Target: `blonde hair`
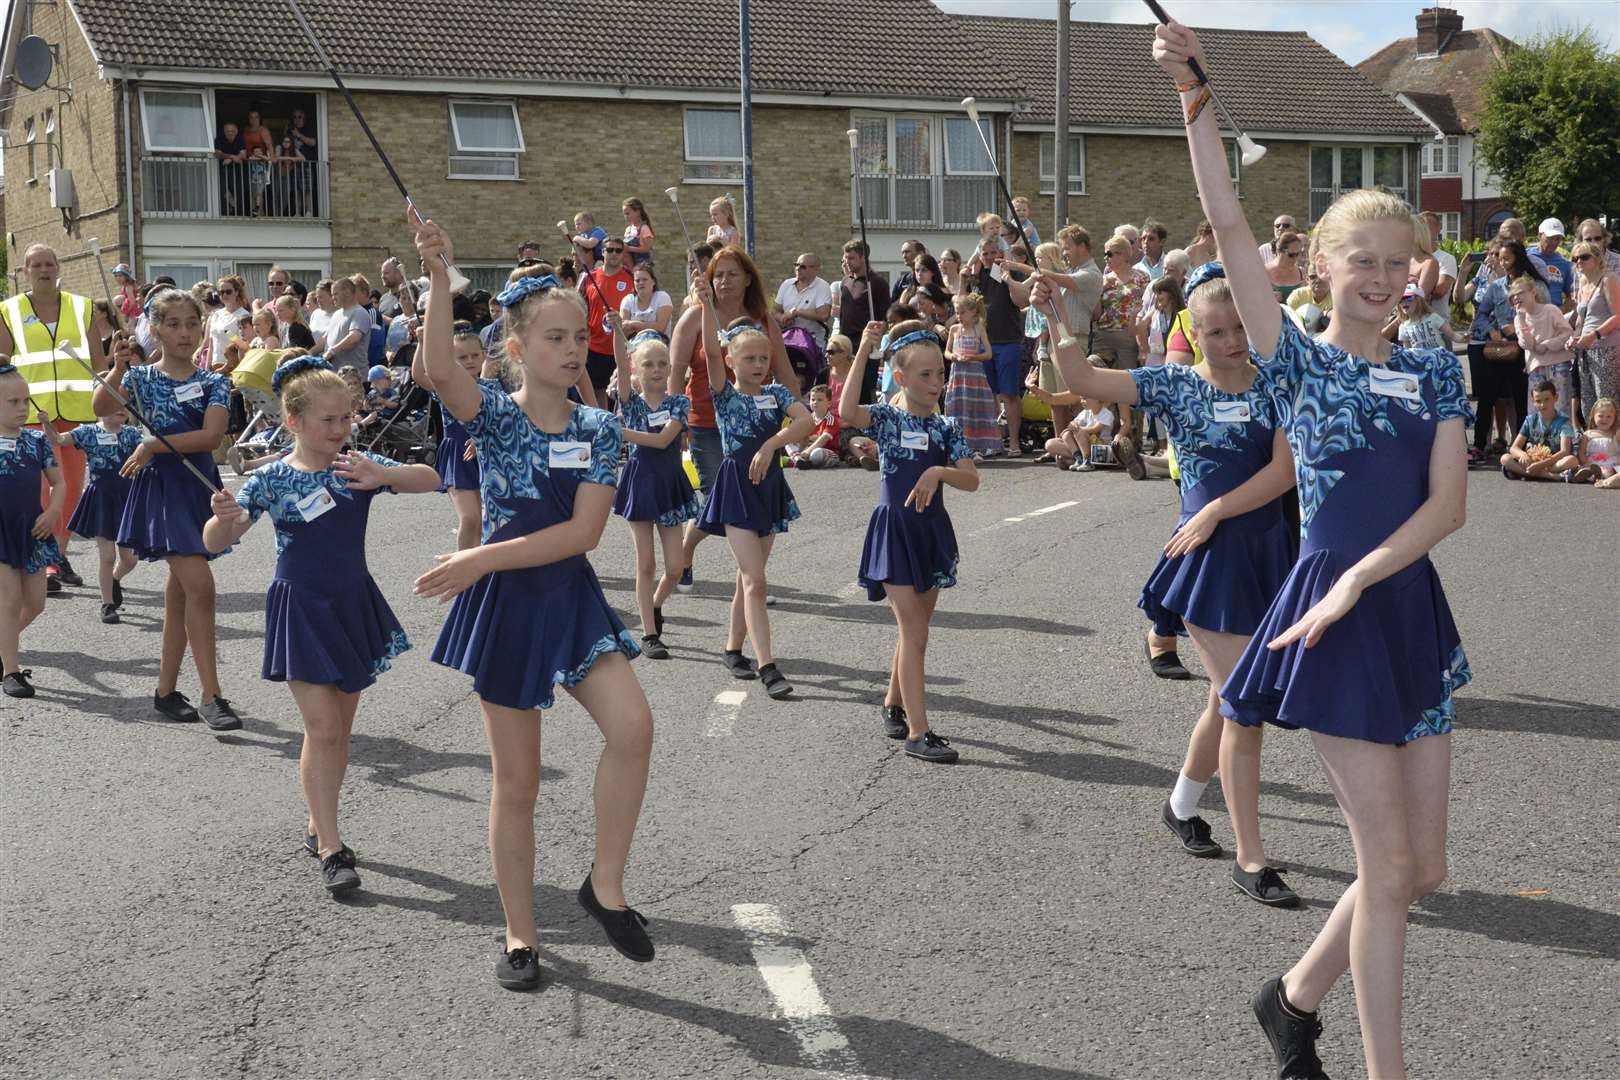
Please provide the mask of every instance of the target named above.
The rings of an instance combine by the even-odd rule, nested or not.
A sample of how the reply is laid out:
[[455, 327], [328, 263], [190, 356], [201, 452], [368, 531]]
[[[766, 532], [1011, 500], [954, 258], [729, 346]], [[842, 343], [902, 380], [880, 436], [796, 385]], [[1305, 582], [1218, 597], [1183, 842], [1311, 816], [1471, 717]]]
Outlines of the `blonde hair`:
[[527, 295], [515, 305], [502, 308], [505, 332], [505, 343], [519, 342], [543, 304], [559, 302], [571, 302], [588, 314], [588, 310], [580, 294], [571, 289], [560, 286]]
[[206, 317], [202, 303], [193, 294], [174, 288], [165, 288], [149, 299], [147, 306], [150, 319], [157, 323], [162, 323], [171, 309], [177, 306], [189, 306], [200, 320]]
[[60, 259], [54, 248], [42, 242], [36, 242], [29, 245], [23, 253], [22, 263], [25, 267], [29, 260], [36, 254], [42, 252], [49, 253], [54, 261], [60, 263]]
[[1035, 261], [1038, 268], [1048, 268], [1062, 268], [1062, 254], [1060, 245], [1049, 241], [1038, 244], [1035, 251]]
[[982, 322], [987, 318], [987, 307], [984, 297], [977, 293], [966, 293], [956, 295], [954, 303], [957, 310], [964, 313], [973, 313], [975, 317], [975, 324]]
[[351, 388], [338, 373], [327, 367], [312, 367], [293, 374], [282, 381], [281, 400], [284, 413], [290, 416], [302, 415], [316, 397], [324, 393], [340, 393], [347, 399], [351, 393]]
[[1413, 303], [1410, 313], [1403, 313], [1403, 321], [1416, 321], [1426, 318], [1432, 311], [1426, 296], [1420, 292], [1412, 297]]
[[[919, 350], [925, 348], [932, 349], [937, 353], [941, 353], [941, 348], [937, 343], [919, 341], [908, 345], [888, 357], [889, 362], [896, 371], [903, 371]], [[897, 340], [909, 334], [920, 331], [933, 332], [933, 325], [923, 320], [913, 319], [898, 323], [889, 330], [890, 340]]]
[[723, 209], [729, 224], [733, 229], [737, 227], [735, 207], [729, 195], [721, 195], [712, 200], [709, 205], [710, 212]]
[[1212, 305], [1218, 303], [1235, 304], [1229, 281], [1222, 276], [1208, 279], [1196, 287], [1187, 298], [1186, 305], [1190, 320], [1195, 331], [1201, 329], [1202, 321], [1200, 313]]
[[[1606, 396], [1596, 399], [1588, 411], [1587, 418], [1592, 430], [1615, 432], [1620, 429], [1620, 406], [1617, 406], [1615, 399]], [[1596, 427], [1595, 418], [1599, 411], [1606, 407], [1610, 409], [1612, 418], [1610, 429], [1604, 429]]]
[[1404, 221], [1411, 230], [1414, 247], [1418, 246], [1418, 235], [1428, 236], [1429, 229], [1405, 201], [1392, 194], [1374, 189], [1359, 189], [1344, 194], [1334, 201], [1322, 215], [1311, 235], [1310, 255], [1314, 259], [1318, 254], [1331, 255], [1348, 242], [1348, 234], [1355, 226], [1383, 220]]
[[987, 223], [994, 222], [999, 230], [1003, 223], [1001, 217], [997, 213], [985, 211], [978, 214], [975, 220], [976, 227], [982, 231]]
[[669, 346], [665, 341], [649, 337], [634, 346], [630, 352], [631, 359], [639, 365], [644, 357], [661, 352], [665, 360], [669, 360]]
[[1125, 236], [1115, 233], [1105, 243], [1103, 247], [1105, 255], [1120, 253], [1130, 254], [1132, 249], [1130, 241]]
[[827, 338], [826, 351], [830, 353], [836, 347], [845, 354], [852, 354], [854, 349], [851, 339], [843, 334], [833, 334]]
[[[1595, 265], [1594, 278], [1600, 277], [1605, 271], [1606, 250], [1601, 245], [1588, 241], [1578, 241], [1571, 250], [1571, 258], [1584, 254], [1592, 256]], [[1577, 272], [1584, 274], [1577, 263]]]
[[1548, 295], [1544, 287], [1529, 275], [1525, 274], [1512, 279], [1507, 290], [1510, 297], [1515, 295], [1526, 294], [1534, 301], [1543, 303], [1548, 301]]

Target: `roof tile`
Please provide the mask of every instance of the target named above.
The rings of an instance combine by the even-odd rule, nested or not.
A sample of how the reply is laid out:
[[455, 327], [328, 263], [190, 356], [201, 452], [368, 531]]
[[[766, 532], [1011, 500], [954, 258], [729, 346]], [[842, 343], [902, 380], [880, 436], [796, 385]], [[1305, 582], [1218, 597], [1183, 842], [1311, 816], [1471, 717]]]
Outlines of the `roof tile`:
[[[1397, 39], [1357, 65], [1357, 69], [1370, 79], [1393, 92], [1420, 93], [1449, 98], [1451, 110], [1458, 124], [1455, 133], [1477, 130], [1484, 103], [1484, 89], [1491, 73], [1508, 51], [1517, 47], [1513, 41], [1489, 28], [1462, 31], [1451, 37], [1440, 55], [1418, 58], [1416, 37]], [[1430, 114], [1444, 128], [1441, 117]]]

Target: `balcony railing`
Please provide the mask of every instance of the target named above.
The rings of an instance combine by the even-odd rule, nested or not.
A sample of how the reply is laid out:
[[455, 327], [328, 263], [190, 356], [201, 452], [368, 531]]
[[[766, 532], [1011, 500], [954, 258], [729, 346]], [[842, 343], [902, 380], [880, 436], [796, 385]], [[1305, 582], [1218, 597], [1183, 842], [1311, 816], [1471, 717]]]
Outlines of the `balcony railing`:
[[972, 228], [978, 213], [997, 210], [998, 186], [994, 176], [954, 175], [905, 175], [886, 173], [882, 174], [862, 174], [858, 179], [867, 225], [954, 228]]
[[264, 218], [327, 221], [331, 220], [328, 161], [299, 159], [262, 162], [222, 163], [213, 154], [166, 154], [141, 157], [142, 203], [146, 217], [201, 219]]

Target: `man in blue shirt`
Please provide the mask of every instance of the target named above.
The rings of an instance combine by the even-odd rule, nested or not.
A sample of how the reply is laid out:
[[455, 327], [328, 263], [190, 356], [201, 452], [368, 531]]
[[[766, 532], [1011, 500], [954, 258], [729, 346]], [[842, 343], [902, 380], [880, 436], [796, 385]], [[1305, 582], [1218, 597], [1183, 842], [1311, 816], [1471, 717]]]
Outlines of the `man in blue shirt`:
[[1549, 302], [1568, 312], [1573, 309], [1575, 292], [1573, 265], [1558, 250], [1563, 241], [1565, 232], [1563, 224], [1559, 219], [1550, 217], [1542, 222], [1538, 229], [1538, 242], [1535, 252], [1543, 263], [1548, 284]]

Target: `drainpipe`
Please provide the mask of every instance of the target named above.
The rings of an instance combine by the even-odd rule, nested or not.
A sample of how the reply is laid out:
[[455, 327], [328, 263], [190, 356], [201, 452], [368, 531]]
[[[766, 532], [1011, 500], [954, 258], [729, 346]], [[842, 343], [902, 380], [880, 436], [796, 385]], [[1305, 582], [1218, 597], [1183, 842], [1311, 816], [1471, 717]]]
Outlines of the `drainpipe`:
[[136, 253], [136, 215], [133, 197], [133, 177], [132, 140], [130, 124], [130, 103], [131, 85], [129, 80], [121, 79], [119, 84], [122, 112], [124, 175], [124, 203], [128, 216], [125, 258], [136, 273], [136, 279], [141, 281]]

